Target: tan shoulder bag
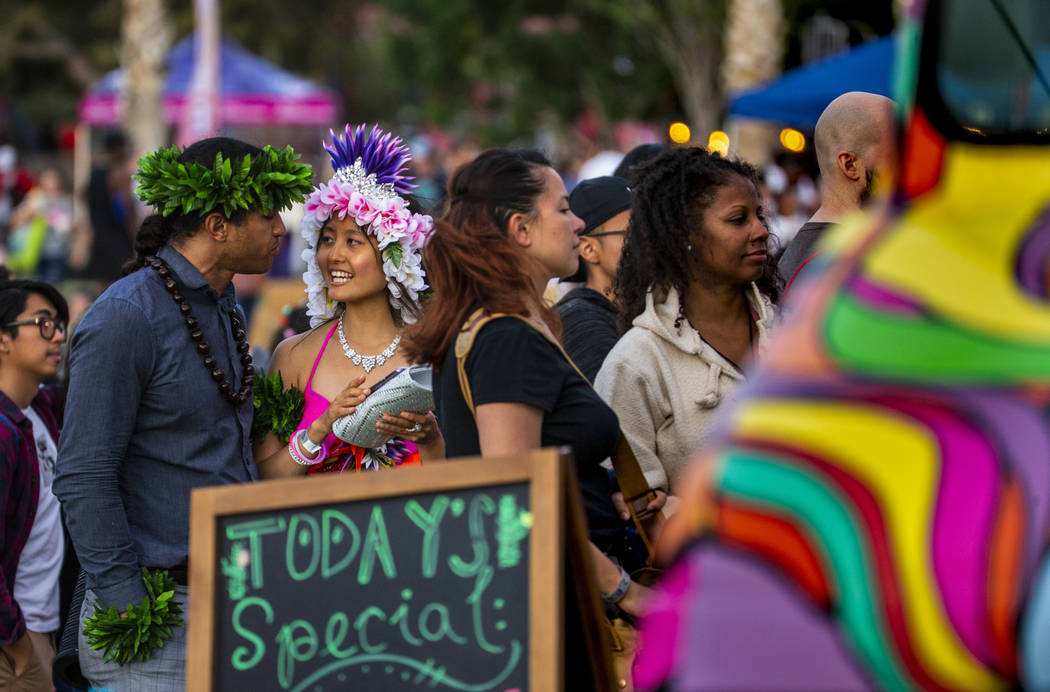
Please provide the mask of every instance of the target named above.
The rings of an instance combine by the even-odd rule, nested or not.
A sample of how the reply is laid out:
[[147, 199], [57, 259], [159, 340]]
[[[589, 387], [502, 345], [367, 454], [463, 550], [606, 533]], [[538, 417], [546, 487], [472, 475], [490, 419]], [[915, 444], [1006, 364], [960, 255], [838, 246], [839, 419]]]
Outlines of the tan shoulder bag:
[[[652, 540], [664, 521], [663, 514], [659, 511], [654, 512], [647, 509], [648, 504], [658, 495], [650, 488], [627, 440], [621, 432], [612, 460], [618, 483], [629, 508], [634, 525], [650, 556], [653, 552]], [[519, 319], [540, 333], [555, 347], [586, 383], [591, 384], [564, 350], [560, 343], [529, 319], [521, 315], [504, 313], [487, 314], [483, 309], [478, 309], [467, 318], [454, 344], [458, 379], [464, 399], [472, 415], [476, 416], [470, 385], [465, 370], [465, 363], [478, 333], [484, 325], [497, 318], [508, 317]]]

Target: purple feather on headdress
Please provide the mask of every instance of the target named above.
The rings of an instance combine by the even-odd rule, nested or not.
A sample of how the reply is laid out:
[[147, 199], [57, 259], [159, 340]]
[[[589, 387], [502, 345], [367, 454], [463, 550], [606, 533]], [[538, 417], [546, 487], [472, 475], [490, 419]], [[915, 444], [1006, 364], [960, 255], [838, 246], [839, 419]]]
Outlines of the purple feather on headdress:
[[410, 182], [415, 178], [405, 174], [411, 155], [408, 146], [403, 143], [400, 137], [385, 132], [376, 125], [366, 135], [364, 123], [352, 131], [348, 123], [345, 128], [345, 135], [337, 135], [331, 130], [332, 145], [323, 144], [324, 149], [330, 154], [333, 171], [353, 166], [355, 161], [360, 158], [366, 174], [376, 174], [376, 183], [383, 184], [391, 183], [399, 194], [408, 194], [418, 186]]

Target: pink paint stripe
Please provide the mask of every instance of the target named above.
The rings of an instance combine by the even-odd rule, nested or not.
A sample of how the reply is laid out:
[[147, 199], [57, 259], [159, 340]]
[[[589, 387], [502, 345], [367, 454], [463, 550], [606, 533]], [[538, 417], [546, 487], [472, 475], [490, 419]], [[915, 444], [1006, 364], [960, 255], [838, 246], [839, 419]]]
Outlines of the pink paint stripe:
[[982, 434], [952, 412], [919, 403], [896, 400], [889, 405], [922, 422], [934, 436], [941, 455], [941, 469], [932, 529], [932, 554], [934, 571], [948, 617], [967, 648], [986, 664], [995, 666], [994, 648], [988, 634], [986, 607], [987, 562], [1001, 484], [998, 464], [994, 449]]
[[850, 293], [859, 300], [873, 307], [879, 308], [893, 312], [914, 315], [922, 314], [922, 306], [918, 303], [879, 285], [861, 275], [857, 275], [850, 283]]
[[[334, 122], [337, 110], [335, 101], [330, 97], [317, 95], [292, 98], [243, 94], [223, 95], [220, 105], [220, 118], [224, 124], [249, 125], [282, 124], [329, 125]], [[120, 104], [117, 95], [90, 95], [82, 99], [79, 105], [79, 121], [92, 125], [114, 125], [120, 122]], [[180, 121], [187, 102], [184, 96], [166, 96], [163, 103], [165, 121], [170, 124]]]
[[691, 611], [686, 602], [689, 594], [698, 594], [699, 588], [694, 582], [699, 582], [699, 576], [692, 567], [693, 560], [684, 557], [664, 573], [649, 602], [638, 628], [638, 651], [633, 668], [634, 685], [639, 689], [655, 688], [668, 681], [678, 666], [680, 654], [678, 644], [686, 642], [683, 615]]

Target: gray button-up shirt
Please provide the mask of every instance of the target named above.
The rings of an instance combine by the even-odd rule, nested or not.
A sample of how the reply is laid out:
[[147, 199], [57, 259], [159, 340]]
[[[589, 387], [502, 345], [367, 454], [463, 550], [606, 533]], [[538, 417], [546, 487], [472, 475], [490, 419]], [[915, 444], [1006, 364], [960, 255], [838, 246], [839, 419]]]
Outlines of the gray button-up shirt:
[[[73, 336], [70, 351], [70, 382], [53, 490], [64, 506], [71, 535], [90, 587], [106, 607], [140, 603], [146, 596], [139, 567], [171, 567], [187, 562], [190, 493], [193, 488], [252, 481], [258, 478], [250, 447], [252, 400], [236, 408], [220, 391], [204, 365], [176, 303], [154, 270], [146, 267], [111, 285], [87, 312]], [[217, 295], [199, 271], [176, 250], [166, 245], [157, 255], [168, 264], [195, 316], [218, 363], [237, 390], [244, 371], [232, 334], [230, 315], [238, 310], [232, 285]]]

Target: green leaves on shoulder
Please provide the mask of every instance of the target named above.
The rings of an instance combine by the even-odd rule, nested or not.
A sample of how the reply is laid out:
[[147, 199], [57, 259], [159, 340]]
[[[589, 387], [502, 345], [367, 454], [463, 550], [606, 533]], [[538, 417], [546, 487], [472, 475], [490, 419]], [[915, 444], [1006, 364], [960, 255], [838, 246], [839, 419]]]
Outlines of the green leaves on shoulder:
[[275, 371], [269, 375], [264, 375], [261, 371], [257, 371], [255, 380], [254, 401], [254, 416], [252, 426], [252, 438], [256, 441], [260, 440], [268, 433], [273, 432], [282, 442], [287, 443], [302, 419], [305, 403], [304, 393], [295, 387], [285, 388], [280, 372]]

